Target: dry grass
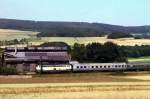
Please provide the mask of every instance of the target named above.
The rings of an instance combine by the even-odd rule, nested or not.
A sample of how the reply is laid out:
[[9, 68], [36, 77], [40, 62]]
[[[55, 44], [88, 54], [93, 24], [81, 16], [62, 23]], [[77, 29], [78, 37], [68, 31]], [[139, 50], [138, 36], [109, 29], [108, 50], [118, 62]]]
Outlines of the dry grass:
[[[34, 86], [29, 86], [25, 88], [21, 87], [8, 88], [6, 87], [0, 88], [0, 99], [39, 99], [43, 98], [41, 99], [149, 99], [150, 97], [150, 84], [148, 83], [119, 83], [115, 82], [117, 83], [81, 83], [75, 84], [77, 83], [63, 84], [47, 84], [42, 86], [42, 85], [39, 87], [35, 87], [35, 85], [31, 84]], [[38, 86], [39, 85], [37, 83], [36, 86]], [[10, 86], [12, 85], [7, 85]], [[23, 84], [22, 86], [24, 86]]]
[[[23, 84], [10, 84], [13, 79], [10, 79], [10, 80], [9, 84], [0, 84], [0, 99], [150, 99], [150, 86], [149, 79], [150, 75], [149, 72], [145, 72], [137, 73], [136, 72], [130, 73], [131, 72], [123, 74], [122, 75], [113, 73], [89, 73], [63, 74], [54, 74], [38, 76], [33, 77], [32, 80], [29, 78], [30, 79], [21, 79], [19, 80], [26, 81], [25, 83], [21, 82]], [[14, 81], [18, 82], [18, 79], [14, 79]], [[138, 79], [136, 78], [141, 78], [139, 77], [144, 78], [146, 79]], [[0, 79], [1, 82], [3, 80], [1, 79]], [[37, 79], [37, 83], [35, 79]], [[48, 82], [50, 83], [46, 83], [46, 81]], [[32, 81], [31, 83], [30, 80]], [[29, 82], [27, 83], [28, 80]]]
[[38, 33], [39, 32], [25, 31], [16, 30], [8, 29], [0, 29], [0, 36], [1, 34], [0, 39], [3, 40], [9, 40], [16, 39], [29, 38], [36, 36]]
[[[4, 84], [8, 83], [9, 85], [9, 83], [13, 84], [20, 83], [80, 83], [97, 82], [136, 82], [141, 80], [126, 78], [120, 77], [120, 74], [116, 73], [106, 73], [98, 72], [92, 73], [92, 72], [90, 73], [72, 73], [58, 74], [54, 74], [42, 75], [38, 75], [37, 77], [37, 75], [32, 78], [25, 79], [17, 78], [12, 78], [14, 79], [8, 78], [0, 78], [0, 84]], [[124, 75], [130, 75], [127, 73], [123, 73], [125, 74], [121, 74]]]
[[50, 93], [35, 93], [33, 94], [34, 93], [25, 94], [27, 93], [23, 94], [4, 94], [0, 96], [0, 99], [150, 99], [150, 91], [89, 91], [85, 92], [68, 92], [54, 93], [56, 92]]

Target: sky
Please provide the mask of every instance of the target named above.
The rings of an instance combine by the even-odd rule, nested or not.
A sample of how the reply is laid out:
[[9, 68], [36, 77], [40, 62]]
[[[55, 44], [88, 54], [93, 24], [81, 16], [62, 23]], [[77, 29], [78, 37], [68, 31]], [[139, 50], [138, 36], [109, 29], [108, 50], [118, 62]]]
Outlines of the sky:
[[104, 23], [118, 25], [131, 26], [150, 25], [150, 0], [0, 0], [0, 18], [17, 19], [27, 20], [44, 21], [62, 21], [87, 22], [91, 22]]

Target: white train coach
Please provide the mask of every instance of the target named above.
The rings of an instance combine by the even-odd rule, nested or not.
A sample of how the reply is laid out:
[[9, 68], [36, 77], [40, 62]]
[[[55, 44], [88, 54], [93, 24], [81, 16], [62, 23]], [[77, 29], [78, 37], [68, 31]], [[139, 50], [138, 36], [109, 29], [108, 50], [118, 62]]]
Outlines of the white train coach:
[[122, 70], [126, 70], [128, 66], [126, 63], [74, 63], [76, 64], [72, 64], [72, 70], [75, 71], [113, 71]]

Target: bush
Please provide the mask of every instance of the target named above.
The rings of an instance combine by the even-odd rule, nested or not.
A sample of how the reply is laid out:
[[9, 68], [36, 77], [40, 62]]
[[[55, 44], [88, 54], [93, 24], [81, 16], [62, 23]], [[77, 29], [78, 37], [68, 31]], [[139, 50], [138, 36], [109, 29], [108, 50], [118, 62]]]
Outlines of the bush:
[[109, 34], [107, 38], [110, 39], [116, 39], [121, 38], [125, 38], [134, 37], [130, 34], [126, 33], [116, 32], [117, 33], [113, 33]]
[[13, 75], [18, 74], [16, 69], [11, 67], [10, 68], [4, 67], [0, 67], [0, 75]]

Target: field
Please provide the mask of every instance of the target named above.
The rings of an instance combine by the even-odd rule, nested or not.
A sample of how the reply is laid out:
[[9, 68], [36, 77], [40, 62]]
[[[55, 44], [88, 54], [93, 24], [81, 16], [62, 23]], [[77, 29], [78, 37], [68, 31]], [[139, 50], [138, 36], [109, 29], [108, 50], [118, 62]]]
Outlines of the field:
[[31, 44], [36, 45], [43, 43], [44, 42], [65, 42], [70, 45], [73, 45], [75, 43], [86, 44], [94, 42], [103, 43], [110, 41], [115, 43], [119, 45], [128, 45], [132, 46], [137, 45], [150, 45], [150, 39], [136, 39], [130, 38], [114, 39], [108, 39], [105, 37], [42, 37], [41, 40], [33, 40], [29, 43], [33, 43]]
[[25, 79], [17, 78], [0, 78], [0, 99], [42, 99], [93, 99], [150, 99], [150, 72], [138, 72], [114, 73], [97, 72], [95, 73], [74, 73], [58, 74], [38, 75], [37, 75], [32, 78]]
[[0, 33], [1, 37], [0, 35], [0, 40], [10, 40], [17, 39], [28, 38], [35, 37], [36, 36], [38, 32], [26, 31], [15, 30], [7, 29], [0, 29]]
[[146, 57], [134, 58], [130, 58], [127, 60], [131, 63], [134, 63], [132, 62], [136, 63], [141, 62], [139, 63], [144, 62], [150, 62], [150, 56], [148, 56]]
[[28, 38], [30, 43], [30, 44], [37, 45], [38, 45], [45, 42], [59, 42], [59, 41], [68, 43], [69, 45], [73, 45], [75, 43], [86, 44], [94, 42], [104, 43], [108, 41], [114, 42], [115, 43], [119, 45], [132, 45], [130, 46], [139, 45], [150, 45], [150, 39], [138, 39], [130, 38], [114, 39], [107, 39], [107, 37], [42, 37], [41, 39], [37, 38], [36, 39], [36, 34], [37, 36], [38, 32], [26, 31], [15, 30], [7, 29], [0, 29], [0, 40], [8, 40], [17, 39]]

